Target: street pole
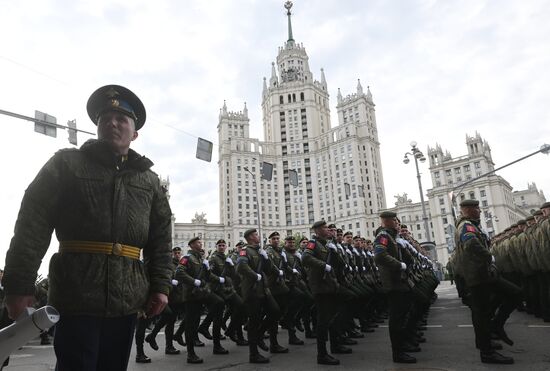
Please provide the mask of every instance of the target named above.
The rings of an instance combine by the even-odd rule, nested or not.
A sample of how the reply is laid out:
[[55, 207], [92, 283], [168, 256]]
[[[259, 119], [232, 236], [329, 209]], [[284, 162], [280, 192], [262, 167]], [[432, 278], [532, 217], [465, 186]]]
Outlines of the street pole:
[[424, 155], [417, 147], [417, 143], [413, 141], [410, 143], [411, 147], [411, 152], [406, 152], [404, 156], [403, 162], [408, 165], [409, 161], [408, 155], [411, 155], [414, 159], [416, 168], [417, 178], [419, 190], [422, 209], [422, 214], [426, 236], [426, 242], [430, 242], [431, 238], [430, 230], [428, 220], [429, 219], [427, 214], [425, 205], [420, 173], [419, 169], [418, 160], [422, 162], [427, 161]]
[[248, 167], [244, 167], [244, 170], [248, 172], [252, 177], [253, 184], [255, 189], [256, 197], [257, 218], [258, 226], [258, 232], [260, 240], [260, 246], [261, 248], [263, 243], [262, 232], [261, 214], [260, 205], [258, 187], [255, 174], [252, 173]]

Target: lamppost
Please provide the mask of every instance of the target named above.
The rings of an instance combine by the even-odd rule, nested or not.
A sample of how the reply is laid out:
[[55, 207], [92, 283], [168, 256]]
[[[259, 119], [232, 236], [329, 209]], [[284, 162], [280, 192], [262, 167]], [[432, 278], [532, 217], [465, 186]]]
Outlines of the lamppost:
[[262, 234], [262, 228], [260, 204], [259, 197], [258, 186], [256, 180], [256, 174], [254, 174], [246, 165], [243, 169], [249, 173], [251, 175], [253, 184], [255, 189], [256, 197], [257, 218], [258, 224], [258, 232], [260, 240], [260, 245], [261, 247], [263, 243]]
[[413, 156], [415, 162], [417, 175], [418, 184], [420, 195], [423, 216], [424, 226], [426, 233], [426, 241], [431, 241], [430, 235], [430, 231], [428, 221], [428, 217], [426, 213], [426, 209], [425, 206], [421, 180], [421, 176], [419, 170], [418, 163], [419, 159], [422, 163], [426, 161], [424, 154], [417, 148], [417, 142], [413, 141], [410, 143], [411, 147], [411, 152], [406, 152], [404, 156], [403, 162], [407, 165], [410, 161], [408, 155]]

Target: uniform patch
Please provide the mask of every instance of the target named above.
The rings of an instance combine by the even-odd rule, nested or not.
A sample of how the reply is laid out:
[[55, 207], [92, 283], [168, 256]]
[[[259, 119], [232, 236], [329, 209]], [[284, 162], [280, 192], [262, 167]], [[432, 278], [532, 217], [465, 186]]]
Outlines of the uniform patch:
[[465, 226], [466, 228], [466, 232], [473, 232], [473, 233], [477, 232], [476, 228], [474, 226], [466, 224]]
[[381, 236], [381, 238], [380, 236], [377, 242], [382, 245], [387, 246], [388, 242], [388, 240], [385, 236]]
[[243, 256], [246, 257], [247, 255], [246, 250], [244, 249], [239, 252], [239, 256]]
[[181, 258], [180, 263], [182, 265], [187, 266], [189, 260], [187, 256], [185, 256]]
[[309, 243], [308, 241], [307, 248], [307, 249], [312, 250], [314, 250], [316, 246], [316, 243], [312, 241], [310, 241]]

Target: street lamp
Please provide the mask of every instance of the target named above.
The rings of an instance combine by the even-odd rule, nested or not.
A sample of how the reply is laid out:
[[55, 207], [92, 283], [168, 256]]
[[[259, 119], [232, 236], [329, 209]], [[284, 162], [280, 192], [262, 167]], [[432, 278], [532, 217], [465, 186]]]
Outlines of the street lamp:
[[257, 218], [258, 226], [258, 233], [260, 240], [260, 245], [264, 244], [263, 243], [262, 236], [262, 229], [260, 204], [259, 197], [258, 186], [256, 180], [256, 174], [253, 173], [249, 168], [245, 166], [243, 169], [249, 173], [252, 177], [252, 181], [255, 189], [256, 197]]
[[426, 213], [426, 210], [424, 202], [424, 197], [422, 187], [421, 178], [418, 165], [418, 161], [423, 162], [427, 161], [424, 155], [417, 147], [417, 142], [413, 141], [410, 143], [411, 147], [411, 152], [405, 152], [403, 161], [406, 165], [410, 162], [409, 155], [413, 157], [415, 162], [417, 175], [418, 184], [420, 195], [423, 216], [424, 226], [426, 233], [426, 241], [431, 241], [430, 235], [430, 231], [428, 221], [428, 217]]

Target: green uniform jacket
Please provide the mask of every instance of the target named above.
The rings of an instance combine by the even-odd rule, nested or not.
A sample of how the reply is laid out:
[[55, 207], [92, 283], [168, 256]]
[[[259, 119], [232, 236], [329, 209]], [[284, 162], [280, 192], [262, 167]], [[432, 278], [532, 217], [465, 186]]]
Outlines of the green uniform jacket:
[[[376, 264], [379, 268], [383, 291], [393, 291], [406, 292], [411, 290], [402, 273], [401, 262], [410, 261], [412, 258], [406, 249], [401, 249], [395, 240], [396, 235], [396, 231], [385, 228], [381, 228], [374, 241], [374, 251]], [[401, 258], [399, 255], [401, 252]]]
[[457, 246], [456, 254], [456, 264], [460, 266], [460, 271], [466, 285], [470, 287], [486, 282], [489, 278], [489, 267], [491, 263], [492, 256], [489, 250], [489, 245], [485, 236], [478, 227], [478, 222], [461, 217], [457, 222], [457, 226], [455, 234], [455, 246]]
[[313, 295], [322, 294], [334, 294], [338, 292], [339, 288], [339, 284], [335, 272], [335, 267], [338, 267], [338, 253], [335, 251], [331, 251], [331, 260], [329, 264], [332, 268], [331, 272], [326, 272], [325, 269], [329, 255], [329, 248], [326, 247], [327, 241], [319, 239], [313, 239], [309, 241], [302, 255], [302, 263], [307, 273], [309, 286]]
[[[236, 269], [241, 281], [240, 284], [242, 297], [244, 301], [250, 298], [263, 298], [267, 295], [271, 295], [268, 284], [266, 280], [267, 274], [270, 274], [272, 265], [269, 260], [262, 257], [259, 253], [259, 246], [246, 245], [239, 253]], [[257, 275], [259, 273], [263, 278], [258, 282]], [[261, 266], [259, 265], [262, 259]]]
[[18, 295], [33, 295], [38, 268], [49, 246], [53, 230], [59, 241], [77, 240], [121, 243], [142, 249], [144, 261], [114, 255], [83, 253], [55, 253], [50, 261], [49, 274], [50, 285], [49, 302], [62, 314], [114, 317], [136, 313], [145, 303], [148, 294], [154, 292], [168, 294], [172, 275], [171, 258], [171, 212], [165, 192], [161, 189], [159, 177], [149, 169], [154, 163], [130, 149], [126, 162], [119, 162], [106, 143], [90, 139], [79, 149], [67, 149], [57, 152], [44, 166], [25, 192], [15, 228], [15, 233], [6, 257], [6, 267], [3, 282], [7, 294]]
[[217, 283], [213, 283], [211, 286], [213, 292], [225, 299], [227, 299], [236, 293], [233, 284], [233, 279], [236, 274], [235, 267], [232, 265], [226, 262], [226, 258], [225, 254], [217, 251], [211, 255], [209, 261], [211, 272], [218, 277], [222, 277], [226, 280], [223, 284], [218, 281]]
[[[285, 251], [287, 258], [286, 269], [285, 273], [286, 277], [286, 282], [288, 287], [297, 287], [302, 290], [309, 291], [309, 290], [305, 281], [305, 273], [300, 260], [299, 256], [289, 250], [285, 249]], [[294, 269], [299, 273], [294, 273], [293, 269]]]
[[547, 217], [540, 222], [540, 226], [537, 232], [537, 239], [539, 246], [540, 251], [539, 255], [541, 258], [541, 267], [544, 272], [550, 272], [550, 218]]
[[[268, 276], [268, 286], [270, 289], [272, 295], [282, 295], [288, 293], [289, 289], [286, 284], [285, 278], [286, 264], [282, 255], [282, 248], [279, 246], [274, 247], [269, 245], [266, 249], [272, 267]], [[283, 271], [283, 275], [280, 277], [279, 270]]]
[[[219, 279], [207, 269], [203, 263], [203, 259], [199, 251], [190, 250], [188, 255], [184, 256], [181, 261], [181, 263], [176, 270], [175, 278], [178, 282], [178, 287], [179, 291], [178, 302], [182, 302], [195, 301], [203, 299], [205, 295], [210, 292], [210, 287], [209, 283], [214, 284], [219, 282]], [[196, 287], [194, 283], [196, 279], [201, 281], [200, 287]]]

